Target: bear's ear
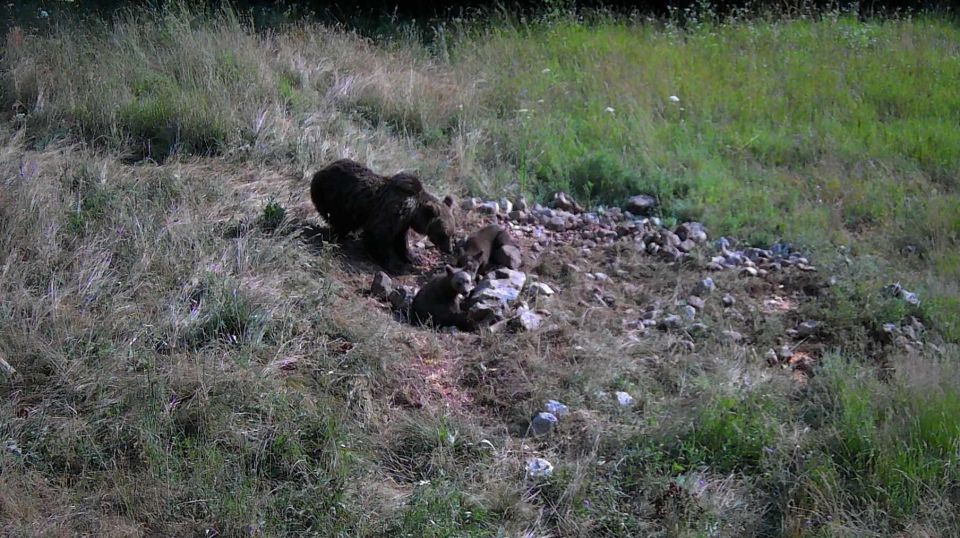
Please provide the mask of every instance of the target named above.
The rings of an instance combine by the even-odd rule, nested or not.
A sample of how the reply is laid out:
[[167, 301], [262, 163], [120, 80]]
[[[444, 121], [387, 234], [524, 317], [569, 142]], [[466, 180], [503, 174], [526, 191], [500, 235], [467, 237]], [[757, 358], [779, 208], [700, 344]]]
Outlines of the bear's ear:
[[445, 266], [445, 271], [447, 275], [448, 276], [452, 277], [455, 273], [455, 269], [447, 263]]
[[451, 195], [447, 195], [443, 200], [444, 204], [451, 208], [454, 206], [455, 202], [455, 198]]

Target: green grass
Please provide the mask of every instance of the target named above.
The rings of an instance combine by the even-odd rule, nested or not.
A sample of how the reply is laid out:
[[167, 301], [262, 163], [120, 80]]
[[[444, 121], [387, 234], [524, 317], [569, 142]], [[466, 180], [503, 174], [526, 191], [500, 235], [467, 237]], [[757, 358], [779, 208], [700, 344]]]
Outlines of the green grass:
[[[0, 70], [4, 141], [0, 150], [0, 355], [19, 371], [16, 380], [0, 379], [0, 440], [17, 444], [0, 452], [0, 535], [145, 535], [530, 536], [884, 536], [897, 534], [957, 536], [960, 393], [954, 369], [960, 337], [960, 133], [960, 26], [933, 15], [862, 20], [846, 15], [645, 21], [597, 13], [579, 21], [555, 5], [547, 16], [522, 22], [509, 18], [439, 25], [428, 40], [406, 28], [379, 42], [311, 22], [286, 23], [260, 33], [234, 11], [199, 13], [182, 5], [79, 26], [67, 22], [8, 36]], [[499, 197], [523, 194], [540, 201], [562, 188], [586, 204], [618, 204], [631, 193], [655, 194], [663, 221], [702, 220], [710, 233], [765, 246], [781, 238], [808, 251], [820, 273], [777, 275], [771, 284], [717, 272], [717, 291], [736, 295], [737, 307], [721, 309], [717, 292], [699, 316], [709, 329], [693, 337], [656, 331], [634, 340], [622, 323], [656, 300], [669, 311], [704, 275], [664, 266], [625, 247], [603, 262], [564, 247], [544, 252], [540, 276], [561, 291], [545, 306], [551, 327], [533, 333], [471, 337], [431, 333], [399, 324], [365, 295], [369, 276], [342, 262], [343, 251], [300, 237], [313, 218], [302, 177], [319, 164], [348, 154], [383, 172], [416, 168], [434, 192]], [[787, 343], [805, 346], [819, 360], [804, 386], [764, 362], [765, 351]], [[549, 397], [561, 399], [573, 410], [546, 438], [527, 437], [529, 419]], [[575, 273], [561, 268], [574, 256], [583, 269], [615, 275], [605, 285], [618, 307], [601, 309]], [[908, 351], [885, 340], [883, 325], [912, 317], [925, 323], [924, 345]], [[821, 342], [791, 341], [784, 332], [806, 318], [822, 321]], [[524, 461], [543, 456], [556, 466], [547, 480], [524, 476]], [[764, 313], [762, 301], [773, 294], [793, 297], [799, 305], [787, 313]], [[883, 286], [898, 281], [922, 298], [918, 307], [882, 293]], [[613, 390], [628, 390], [638, 405], [618, 409]], [[725, 328], [741, 331], [746, 341], [735, 345], [718, 337]]]

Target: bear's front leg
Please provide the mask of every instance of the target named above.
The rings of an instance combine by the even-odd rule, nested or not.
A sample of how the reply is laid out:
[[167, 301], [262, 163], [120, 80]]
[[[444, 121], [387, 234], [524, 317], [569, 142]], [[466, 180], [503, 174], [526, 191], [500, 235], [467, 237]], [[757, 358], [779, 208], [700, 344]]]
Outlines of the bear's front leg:
[[420, 256], [412, 252], [409, 248], [406, 230], [405, 232], [397, 234], [394, 240], [394, 249], [397, 257], [405, 263], [413, 265], [421, 265], [422, 260]]

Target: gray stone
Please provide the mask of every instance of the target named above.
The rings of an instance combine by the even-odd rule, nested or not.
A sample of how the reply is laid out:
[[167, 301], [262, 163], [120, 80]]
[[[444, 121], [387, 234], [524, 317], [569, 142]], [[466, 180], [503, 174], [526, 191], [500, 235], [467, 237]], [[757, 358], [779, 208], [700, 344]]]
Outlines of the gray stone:
[[676, 234], [668, 230], [660, 230], [659, 237], [659, 242], [663, 247], [670, 246], [679, 246], [683, 239], [682, 239]]
[[525, 211], [521, 210], [516, 210], [516, 209], [508, 213], [508, 219], [515, 222], [522, 222], [527, 219], [527, 215]]
[[708, 277], [698, 282], [693, 291], [693, 295], [700, 297], [704, 297], [710, 294], [715, 290], [716, 286], [712, 278]]
[[522, 264], [522, 256], [519, 248], [513, 245], [505, 245], [493, 252], [491, 256], [491, 261], [496, 264], [511, 269], [518, 269]]
[[779, 360], [778, 355], [776, 351], [772, 349], [768, 349], [764, 356], [765, 359], [768, 365], [772, 366], [778, 364]]
[[528, 208], [528, 203], [525, 197], [520, 197], [516, 202], [514, 205], [516, 210], [522, 211], [526, 211]]
[[500, 267], [494, 271], [495, 280], [505, 280], [512, 287], [519, 291], [519, 290], [523, 288], [527, 278], [525, 273], [513, 269]]
[[691, 321], [696, 318], [696, 309], [690, 305], [685, 305], [681, 310], [682, 314], [684, 318]]
[[723, 306], [727, 308], [734, 306], [736, 302], [735, 298], [729, 294], [725, 294], [721, 300]]
[[651, 242], [646, 243], [645, 250], [650, 255], [656, 255], [661, 249], [660, 245], [653, 241], [649, 241]]
[[737, 331], [733, 330], [726, 330], [721, 333], [725, 339], [734, 343], [740, 343], [744, 338], [742, 334]]
[[759, 275], [759, 270], [754, 267], [745, 267], [741, 270], [740, 275], [742, 276], [755, 277]]
[[583, 209], [574, 199], [564, 192], [558, 192], [553, 195], [551, 206], [554, 208], [573, 213], [579, 213], [583, 211]]
[[548, 412], [539, 412], [533, 419], [530, 425], [530, 429], [535, 436], [541, 436], [549, 434], [557, 423], [558, 421], [557, 417], [552, 413]]
[[707, 235], [704, 226], [698, 222], [685, 222], [678, 226], [675, 231], [676, 235], [682, 240], [691, 240], [697, 243], [701, 243], [707, 241]]
[[543, 320], [542, 316], [524, 307], [519, 307], [516, 312], [516, 316], [511, 321], [510, 325], [514, 330], [532, 331], [536, 331], [542, 326]]
[[688, 253], [694, 250], [696, 246], [696, 243], [689, 239], [687, 239], [682, 241], [677, 247], [682, 252]]
[[534, 297], [548, 297], [554, 295], [554, 290], [548, 285], [544, 283], [536, 282], [530, 285], [529, 289], [529, 293]]
[[544, 224], [549, 230], [556, 232], [563, 232], [566, 228], [566, 220], [559, 216], [550, 217]]
[[794, 354], [793, 350], [788, 346], [784, 345], [777, 351], [777, 355], [779, 360], [785, 362], [789, 360]]
[[414, 289], [409, 286], [401, 286], [392, 290], [392, 291], [387, 298], [393, 308], [402, 311], [408, 311], [411, 304], [416, 293]]
[[386, 273], [381, 271], [375, 274], [370, 291], [373, 296], [382, 299], [387, 299], [393, 291], [393, 283], [391, 278]]
[[705, 306], [705, 301], [701, 298], [695, 295], [692, 295], [686, 299], [687, 304], [698, 310], [702, 310]]
[[470, 211], [476, 209], [479, 204], [479, 199], [470, 197], [472, 198], [465, 198], [461, 204], [461, 208], [466, 211]]
[[505, 198], [501, 198], [499, 201], [500, 211], [505, 214], [509, 214], [513, 209], [513, 203], [509, 200]]
[[797, 335], [798, 337], [803, 338], [811, 336], [817, 333], [820, 327], [820, 323], [816, 321], [812, 320], [808, 320], [799, 324], [796, 329]]
[[544, 407], [545, 411], [553, 414], [554, 416], [558, 417], [566, 415], [569, 413], [569, 407], [556, 400], [551, 399], [546, 402]]
[[621, 391], [617, 391], [615, 394], [618, 404], [622, 407], [630, 407], [634, 405], [635, 401], [633, 397], [629, 393]]
[[480, 212], [484, 214], [491, 215], [497, 215], [500, 211], [500, 206], [498, 202], [494, 201], [490, 201], [482, 204], [479, 207]]
[[656, 207], [657, 203], [656, 199], [651, 196], [643, 194], [638, 194], [628, 198], [624, 208], [627, 211], [636, 215], [647, 215], [652, 209]]
[[548, 461], [542, 458], [531, 458], [526, 461], [526, 472], [529, 477], [536, 478], [542, 478], [549, 477], [553, 471], [553, 465]]
[[674, 330], [678, 329], [682, 326], [682, 322], [680, 316], [673, 314], [671, 314], [666, 316], [659, 322], [658, 327], [663, 330]]

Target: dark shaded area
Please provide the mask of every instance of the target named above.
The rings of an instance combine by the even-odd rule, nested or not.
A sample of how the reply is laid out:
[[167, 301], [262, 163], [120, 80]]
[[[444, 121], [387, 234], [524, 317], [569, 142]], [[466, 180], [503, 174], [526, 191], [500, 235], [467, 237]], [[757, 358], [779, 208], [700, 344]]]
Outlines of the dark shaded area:
[[[763, 0], [650, 0], [640, 1], [618, 0], [505, 0], [495, 3], [483, 0], [460, 0], [448, 2], [432, 2], [428, 0], [359, 0], [355, 2], [334, 2], [322, 0], [235, 0], [228, 4], [249, 16], [259, 27], [267, 27], [288, 21], [306, 19], [342, 24], [365, 33], [382, 33], [404, 24], [428, 25], [436, 21], [461, 17], [476, 19], [493, 14], [506, 13], [516, 16], [533, 17], [553, 11], [588, 11], [601, 9], [617, 13], [664, 17], [669, 16], [681, 22], [693, 13], [724, 17], [734, 12], [799, 14], [839, 9], [854, 10], [865, 16], [924, 11], [933, 11], [956, 14], [956, 2], [948, 0], [794, 0], [767, 1]], [[40, 29], [72, 19], [87, 17], [109, 18], [124, 10], [163, 7], [172, 3], [168, 0], [78, 0], [71, 2], [60, 0], [24, 0], [13, 2], [0, 2], [0, 24], [5, 28], [16, 25]], [[205, 0], [209, 8], [218, 8], [229, 3], [216, 0]], [[188, 5], [197, 6], [202, 3], [198, 1]]]

